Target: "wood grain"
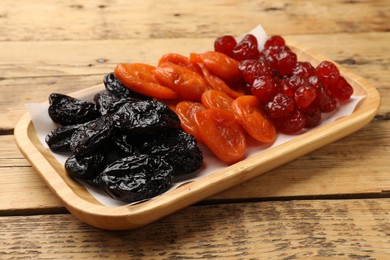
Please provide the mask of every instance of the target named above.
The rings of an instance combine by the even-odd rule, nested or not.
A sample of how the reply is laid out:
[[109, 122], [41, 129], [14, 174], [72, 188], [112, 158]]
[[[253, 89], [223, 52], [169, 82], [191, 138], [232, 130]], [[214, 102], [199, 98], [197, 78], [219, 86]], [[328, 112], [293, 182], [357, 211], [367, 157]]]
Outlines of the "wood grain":
[[355, 259], [390, 259], [389, 243], [390, 229], [390, 199], [377, 199], [373, 200], [346, 200], [266, 202], [189, 207], [148, 226], [137, 230], [117, 232], [102, 231], [83, 224], [70, 215], [49, 215], [0, 217], [0, 243], [2, 247], [0, 253], [1, 259], [17, 259], [22, 258], [37, 259], [42, 257], [46, 259], [89, 259], [98, 258], [121, 259], [201, 259], [205, 258], [232, 259], [295, 259], [299, 258], [322, 259], [328, 258]]
[[346, 1], [342, 0], [328, 1], [324, 0], [307, 2], [303, 0], [295, 1], [282, 0], [277, 2], [270, 0], [259, 1], [253, 0], [248, 1], [204, 0], [194, 2], [172, 0], [134, 1], [118, 0], [114, 2], [106, 0], [101, 0], [88, 3], [79, 0], [65, 3], [59, 0], [53, 1], [46, 0], [37, 2], [25, 0], [18, 1], [18, 5], [14, 5], [12, 0], [3, 0], [1, 6], [5, 6], [0, 13], [0, 41], [73, 40], [84, 40], [174, 38], [182, 37], [191, 38], [201, 35], [211, 37], [223, 34], [232, 34], [246, 31], [258, 24], [263, 24], [266, 29], [276, 34], [293, 34], [346, 33], [389, 31], [390, 9], [387, 0], [365, 1]]

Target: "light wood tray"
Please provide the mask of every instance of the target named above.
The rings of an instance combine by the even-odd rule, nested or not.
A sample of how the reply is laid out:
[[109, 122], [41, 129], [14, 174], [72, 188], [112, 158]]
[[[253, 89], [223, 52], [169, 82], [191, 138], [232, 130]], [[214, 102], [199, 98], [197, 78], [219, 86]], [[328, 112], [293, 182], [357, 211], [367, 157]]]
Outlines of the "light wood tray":
[[[341, 73], [354, 88], [354, 95], [364, 95], [365, 97], [358, 105], [352, 114], [298, 136], [294, 139], [211, 174], [167, 192], [146, 202], [129, 206], [107, 207], [98, 202], [84, 187], [67, 176], [63, 167], [38, 140], [30, 115], [26, 113], [16, 125], [14, 133], [18, 147], [24, 155], [40, 175], [54, 194], [56, 194], [68, 210], [79, 219], [93, 226], [111, 230], [119, 230], [136, 228], [149, 223], [231, 187], [246, 181], [307, 153], [343, 137], [363, 127], [375, 116], [380, 104], [380, 97], [376, 89], [365, 81], [364, 79], [353, 74], [339, 66]], [[315, 66], [327, 58], [314, 51], [290, 42], [289, 45], [301, 61], [309, 61]], [[72, 94], [92, 94], [102, 87], [94, 87]]]

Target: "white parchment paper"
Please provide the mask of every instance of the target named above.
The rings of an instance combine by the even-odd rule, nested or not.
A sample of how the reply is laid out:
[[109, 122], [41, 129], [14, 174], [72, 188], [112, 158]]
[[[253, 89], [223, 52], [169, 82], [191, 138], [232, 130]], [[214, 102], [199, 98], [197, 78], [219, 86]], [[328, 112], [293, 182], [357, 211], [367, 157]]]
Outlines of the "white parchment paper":
[[[48, 108], [49, 104], [47, 103], [34, 103], [26, 104], [26, 107], [30, 114], [38, 137], [41, 143], [50, 151], [45, 141], [46, 135], [53, 129], [59, 126], [51, 120], [48, 114]], [[204, 156], [203, 166], [196, 172], [185, 178], [175, 180], [175, 181], [171, 189], [174, 189], [183, 184], [201, 178], [228, 166], [217, 158], [204, 146], [200, 145]], [[344, 116], [349, 115], [353, 112], [356, 106], [365, 96], [352, 96], [348, 102], [345, 102], [334, 111], [330, 113], [322, 114], [323, 121], [318, 127], [325, 125], [335, 120]], [[246, 158], [266, 151], [266, 150], [284, 143], [296, 137], [295, 135], [286, 135], [278, 133], [276, 140], [271, 146], [265, 146], [255, 142], [249, 142], [246, 155]], [[81, 182], [91, 194], [94, 197], [105, 206], [117, 206], [128, 205], [128, 203], [123, 202], [113, 199], [103, 192], [88, 185]], [[258, 26], [249, 32], [257, 37], [259, 46], [263, 46], [267, 38], [266, 34], [262, 27]], [[70, 154], [50, 153], [63, 165]], [[91, 100], [97, 92], [81, 96], [74, 96], [84, 100]], [[237, 37], [238, 40], [243, 37]], [[311, 129], [302, 132], [310, 131]]]

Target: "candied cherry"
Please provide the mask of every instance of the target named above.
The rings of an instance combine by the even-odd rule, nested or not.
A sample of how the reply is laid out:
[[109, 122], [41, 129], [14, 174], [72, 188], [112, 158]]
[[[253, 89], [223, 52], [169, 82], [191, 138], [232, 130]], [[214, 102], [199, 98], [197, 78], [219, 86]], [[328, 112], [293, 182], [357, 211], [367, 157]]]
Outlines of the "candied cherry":
[[268, 64], [264, 60], [260, 59], [247, 59], [249, 60], [244, 60], [239, 63], [239, 69], [241, 73], [241, 75], [247, 83], [252, 84], [257, 77], [262, 76], [272, 76], [272, 72]]
[[295, 107], [294, 102], [294, 100], [289, 96], [285, 94], [281, 93], [279, 93], [271, 100], [273, 101], [268, 102], [265, 107], [265, 111], [268, 117], [273, 119], [287, 116], [287, 115], [293, 111]]
[[233, 58], [239, 61], [245, 60], [248, 59], [258, 59], [260, 55], [260, 53], [258, 49], [258, 45], [256, 37], [251, 34], [248, 34], [244, 36], [244, 38], [234, 47], [233, 52]]
[[307, 85], [307, 80], [299, 75], [294, 75], [290, 77], [283, 80], [283, 84], [288, 87], [294, 91], [300, 87]]
[[272, 77], [266, 76], [261, 76], [257, 78], [256, 78], [252, 85], [251, 86], [251, 90], [252, 94], [258, 98], [260, 100], [261, 104], [265, 104], [271, 100], [277, 93], [277, 88], [275, 83]]
[[268, 39], [267, 40], [264, 47], [267, 48], [273, 47], [276, 46], [286, 46], [285, 41], [283, 37], [279, 35], [276, 35], [272, 36]]
[[214, 48], [216, 52], [220, 52], [232, 58], [233, 58], [233, 49], [236, 47], [237, 43], [234, 37], [229, 35], [225, 35], [217, 38], [214, 43]]
[[318, 88], [316, 88], [317, 95], [316, 98], [313, 102], [321, 111], [322, 112], [327, 113], [325, 112], [330, 112], [336, 109], [337, 105], [337, 101], [334, 96], [330, 93], [328, 89], [321, 85], [320, 84]]
[[303, 77], [305, 78], [309, 78], [310, 76], [314, 76], [316, 73], [316, 71], [314, 67], [308, 62], [297, 62], [292, 72], [294, 75], [298, 75]]
[[336, 65], [329, 61], [322, 61], [316, 68], [316, 72], [319, 79], [325, 86], [329, 86], [337, 83], [339, 79], [340, 75], [340, 73]]
[[300, 110], [296, 109], [287, 115], [287, 116], [275, 119], [273, 119], [273, 122], [277, 130], [283, 133], [288, 134], [293, 134], [301, 130], [305, 127], [306, 123], [306, 120], [304, 115]]
[[306, 107], [307, 108], [301, 110], [303, 113], [305, 117], [305, 127], [310, 128], [310, 127], [314, 127], [319, 125], [321, 121], [321, 113], [320, 109], [316, 106], [314, 105], [310, 105], [312, 106]]
[[340, 76], [338, 83], [330, 86], [329, 89], [334, 96], [341, 101], [348, 100], [353, 93], [353, 89], [351, 85], [346, 81], [344, 77]]
[[262, 53], [265, 57], [269, 63], [272, 69], [278, 72], [281, 76], [290, 75], [291, 75], [295, 66], [296, 66], [297, 58], [296, 54], [291, 51], [287, 46], [277, 46], [265, 49], [264, 49]]
[[294, 95], [295, 104], [300, 108], [305, 108], [309, 106], [315, 99], [317, 95], [316, 92], [316, 90], [312, 87], [308, 85], [307, 85], [299, 87], [295, 92]]

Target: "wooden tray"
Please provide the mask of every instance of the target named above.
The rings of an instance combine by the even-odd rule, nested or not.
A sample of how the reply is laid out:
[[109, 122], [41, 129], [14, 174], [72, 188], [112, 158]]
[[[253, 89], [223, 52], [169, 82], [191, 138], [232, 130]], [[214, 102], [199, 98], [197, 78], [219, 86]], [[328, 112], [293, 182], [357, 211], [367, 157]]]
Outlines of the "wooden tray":
[[[354, 88], [354, 95], [365, 95], [352, 114], [298, 136], [294, 139], [211, 174], [207, 176], [186, 184], [143, 203], [128, 206], [108, 207], [103, 205], [94, 198], [83, 186], [69, 178], [66, 174], [63, 167], [38, 140], [30, 115], [26, 113], [17, 124], [14, 133], [18, 147], [47, 184], [54, 194], [56, 194], [68, 210], [79, 219], [93, 226], [105, 229], [119, 230], [136, 228], [156, 220], [217, 193], [246, 181], [305, 154], [345, 136], [363, 127], [375, 116], [380, 104], [380, 97], [375, 88], [359, 77], [339, 66], [341, 72]], [[289, 46], [295, 51], [300, 61], [308, 61], [315, 65], [324, 60], [330, 60], [316, 52], [299, 45], [290, 42]], [[88, 94], [95, 92], [98, 87], [93, 87], [73, 94], [83, 93]]]

